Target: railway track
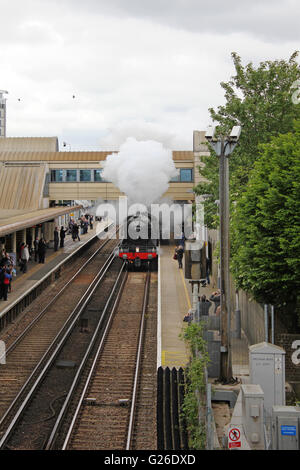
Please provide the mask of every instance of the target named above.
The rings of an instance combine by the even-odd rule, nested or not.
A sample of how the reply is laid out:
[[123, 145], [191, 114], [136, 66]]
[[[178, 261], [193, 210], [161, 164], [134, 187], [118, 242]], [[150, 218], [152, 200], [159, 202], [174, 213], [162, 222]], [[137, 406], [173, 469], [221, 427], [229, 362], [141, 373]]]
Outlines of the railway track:
[[5, 417], [5, 430], [0, 441], [0, 449], [8, 449], [39, 450], [44, 449], [56, 418], [63, 406], [68, 393], [74, 386], [92, 346], [105, 322], [105, 313], [114, 293], [123, 268], [119, 260], [112, 256], [106, 266], [82, 304], [60, 336], [58, 341], [53, 344], [37, 367], [36, 373], [32, 376], [21, 394], [20, 393]]
[[[65, 428], [60, 439], [65, 438], [55, 447], [69, 450], [134, 449], [141, 445], [140, 449], [155, 448], [155, 431], [156, 423], [155, 419], [156, 373], [155, 365], [151, 359], [152, 368], [151, 373], [147, 367], [147, 359], [149, 351], [145, 352], [145, 333], [148, 338], [147, 332], [148, 312], [147, 308], [149, 296], [153, 296], [154, 285], [150, 283], [150, 272], [146, 273], [128, 273], [122, 284], [122, 289], [112, 311], [107, 330], [100, 343], [96, 352], [88, 375], [82, 388], [82, 392], [77, 399], [78, 403], [72, 414], [72, 420]], [[142, 441], [138, 444], [138, 436], [142, 436]], [[153, 337], [151, 345], [156, 341]], [[156, 357], [154, 346], [154, 357]]]
[[[113, 255], [113, 251], [117, 240], [109, 240], [96, 246], [85, 261], [81, 260], [80, 267], [68, 280], [61, 285], [57, 292], [53, 295], [52, 290], [44, 294], [44, 304], [42, 310], [40, 308], [41, 300], [37, 299], [39, 313], [35, 314], [33, 319], [9, 346], [7, 350], [7, 358], [6, 365], [0, 369], [0, 432], [4, 431], [9, 413], [9, 409], [18, 395], [36, 373], [37, 365], [42, 357], [46, 355], [51, 345], [58, 341], [59, 335], [69, 318], [69, 323], [75, 311], [79, 309], [88, 291], [99, 276], [99, 272]], [[102, 258], [97, 257], [101, 249], [103, 254]], [[34, 311], [34, 306], [30, 307]]]

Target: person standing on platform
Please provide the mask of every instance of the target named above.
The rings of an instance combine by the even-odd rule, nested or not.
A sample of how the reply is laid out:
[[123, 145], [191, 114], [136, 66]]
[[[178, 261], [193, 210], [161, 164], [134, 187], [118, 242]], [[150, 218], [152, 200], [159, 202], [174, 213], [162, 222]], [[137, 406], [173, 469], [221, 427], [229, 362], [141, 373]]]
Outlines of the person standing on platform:
[[56, 252], [58, 250], [59, 240], [59, 234], [58, 229], [59, 228], [55, 227], [54, 234], [54, 251]]
[[206, 280], [208, 285], [210, 285], [210, 279], [211, 265], [210, 260], [207, 256], [206, 261]]
[[39, 259], [39, 263], [40, 263], [44, 264], [45, 260], [46, 247], [46, 243], [44, 239], [42, 237], [39, 242], [38, 251]]
[[220, 305], [221, 298], [221, 294], [220, 290], [218, 290], [214, 292], [213, 293], [209, 298], [210, 301], [214, 302], [215, 305], [214, 314], [216, 314], [217, 309]]
[[27, 244], [25, 244], [22, 250], [21, 255], [21, 271], [24, 273], [28, 272], [27, 271], [27, 264], [29, 260], [29, 249]]
[[5, 270], [4, 268], [3, 281], [1, 295], [1, 299], [3, 296], [3, 300], [6, 301], [7, 301], [7, 297], [9, 285], [11, 281], [12, 277], [12, 276], [10, 273], [9, 269], [6, 268]]
[[72, 228], [72, 238], [74, 242], [78, 237], [79, 242], [80, 241], [79, 232], [79, 227], [75, 222]]
[[19, 247], [18, 250], [18, 262], [20, 266], [21, 269], [22, 267], [22, 254], [25, 244], [26, 243], [22, 242]]
[[63, 225], [60, 230], [60, 246], [61, 248], [64, 247], [64, 243], [65, 235], [67, 231], [66, 229], [65, 231]]
[[38, 237], [36, 237], [33, 244], [34, 246], [34, 259], [36, 263], [38, 259], [38, 251], [39, 241]]
[[177, 249], [176, 247], [175, 253], [176, 251], [178, 263], [179, 267], [179, 269], [182, 269], [183, 265], [182, 266], [183, 254], [184, 250], [182, 245], [179, 245]]

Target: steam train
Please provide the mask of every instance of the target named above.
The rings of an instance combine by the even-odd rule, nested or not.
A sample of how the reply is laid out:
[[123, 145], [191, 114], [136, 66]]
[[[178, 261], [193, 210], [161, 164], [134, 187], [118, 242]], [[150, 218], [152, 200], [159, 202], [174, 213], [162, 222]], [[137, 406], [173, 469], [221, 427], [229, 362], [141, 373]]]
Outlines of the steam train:
[[119, 249], [118, 256], [128, 264], [128, 267], [133, 269], [146, 267], [155, 270], [157, 269], [158, 257], [158, 242], [159, 236], [153, 239], [152, 236], [157, 234], [156, 220], [148, 214], [138, 213], [137, 214], [128, 216], [123, 227], [125, 231], [124, 236]]

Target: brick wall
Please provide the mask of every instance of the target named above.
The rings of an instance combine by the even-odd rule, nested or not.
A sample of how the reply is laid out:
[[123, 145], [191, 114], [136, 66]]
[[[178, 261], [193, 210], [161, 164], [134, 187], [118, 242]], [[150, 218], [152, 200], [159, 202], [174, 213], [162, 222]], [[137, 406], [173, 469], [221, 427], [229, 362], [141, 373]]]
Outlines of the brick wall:
[[[286, 378], [287, 381], [300, 381], [300, 335], [294, 334], [287, 334], [285, 333], [283, 334], [276, 335], [275, 341], [276, 345], [282, 347], [286, 352], [285, 360]], [[299, 364], [295, 364], [295, 362], [299, 362]]]

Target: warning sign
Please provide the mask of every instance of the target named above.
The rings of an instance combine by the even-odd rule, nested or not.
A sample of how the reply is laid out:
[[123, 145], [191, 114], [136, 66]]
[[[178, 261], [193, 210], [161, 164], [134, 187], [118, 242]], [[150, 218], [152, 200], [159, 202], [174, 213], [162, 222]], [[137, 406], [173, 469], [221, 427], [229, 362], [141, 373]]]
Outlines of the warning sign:
[[241, 446], [241, 434], [240, 430], [236, 425], [235, 427], [229, 428], [228, 435], [228, 445], [229, 449], [242, 447]]

